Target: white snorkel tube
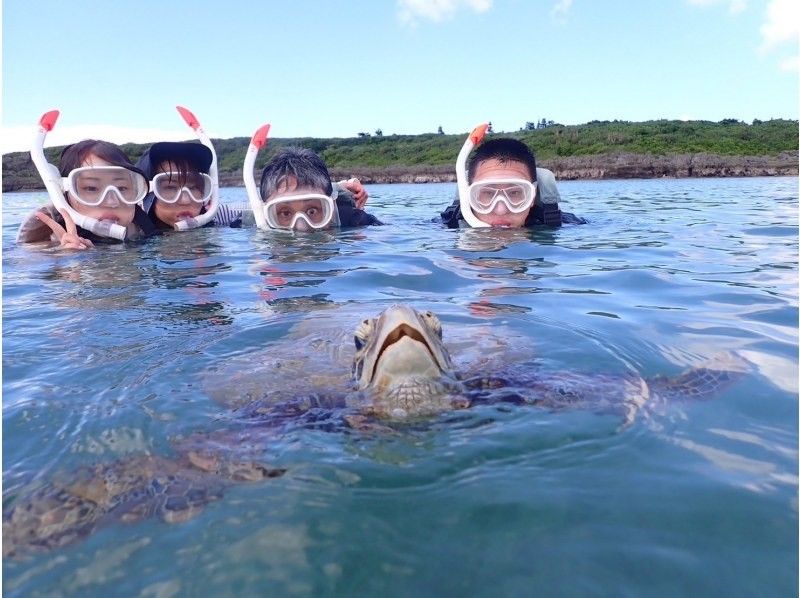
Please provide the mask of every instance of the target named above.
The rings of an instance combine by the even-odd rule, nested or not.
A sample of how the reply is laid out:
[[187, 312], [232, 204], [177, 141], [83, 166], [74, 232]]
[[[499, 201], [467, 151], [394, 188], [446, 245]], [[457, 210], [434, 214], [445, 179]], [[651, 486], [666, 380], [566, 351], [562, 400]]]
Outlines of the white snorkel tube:
[[39, 120], [37, 133], [30, 153], [33, 162], [44, 183], [53, 204], [59, 211], [66, 212], [77, 226], [98, 235], [124, 241], [127, 232], [126, 228], [117, 224], [109, 222], [103, 222], [80, 213], [75, 210], [66, 200], [60, 172], [56, 167], [48, 162], [44, 154], [44, 142], [47, 135], [54, 127], [60, 113], [57, 109], [44, 114]]
[[480, 220], [473, 213], [469, 201], [469, 188], [468, 175], [466, 165], [467, 159], [473, 148], [481, 143], [485, 135], [489, 125], [486, 123], [476, 126], [466, 140], [459, 153], [456, 165], [457, 184], [460, 204], [460, 210], [462, 216], [469, 226], [474, 227], [489, 227], [489, 224]]
[[253, 135], [246, 154], [243, 166], [243, 177], [248, 197], [254, 216], [257, 227], [264, 230], [270, 230], [264, 212], [264, 206], [255, 180], [254, 171], [255, 160], [259, 151], [266, 143], [270, 127], [269, 123], [260, 127]]
[[217, 212], [219, 205], [219, 186], [217, 156], [213, 145], [210, 139], [203, 130], [198, 120], [192, 112], [186, 108], [181, 106], [176, 106], [177, 110], [187, 125], [193, 129], [196, 135], [203, 145], [211, 150], [212, 160], [208, 173], [212, 181], [212, 190], [210, 199], [206, 211], [194, 218], [190, 218], [176, 222], [174, 226], [175, 230], [186, 230], [201, 227], [213, 220]]

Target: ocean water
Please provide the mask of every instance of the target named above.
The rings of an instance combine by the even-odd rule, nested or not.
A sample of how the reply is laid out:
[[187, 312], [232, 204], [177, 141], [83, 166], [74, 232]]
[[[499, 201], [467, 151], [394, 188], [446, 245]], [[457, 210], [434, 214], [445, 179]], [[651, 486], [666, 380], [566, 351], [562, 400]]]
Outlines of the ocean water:
[[[131, 460], [144, 453], [175, 459], [175, 441], [199, 432], [225, 434], [249, 424], [231, 404], [260, 388], [297, 394], [293, 383], [340, 367], [310, 340], [316, 334], [349, 345], [354, 324], [397, 301], [437, 312], [459, 363], [476, 362], [490, 339], [511, 340], [492, 360], [492, 369], [525, 364], [556, 384], [568, 372], [581, 375], [587, 401], [578, 409], [550, 410], [522, 405], [481, 405], [407, 426], [365, 431], [333, 425], [314, 428], [288, 422], [257, 434], [256, 457], [288, 471], [281, 478], [232, 486], [188, 522], [168, 524], [155, 517], [126, 524], [113, 517], [84, 538], [53, 550], [3, 561], [3, 591], [6, 596], [461, 595], [488, 596], [779, 596], [798, 595], [798, 183], [796, 178], [560, 182], [563, 208], [589, 218], [590, 224], [543, 231], [448, 230], [429, 221], [454, 197], [454, 185], [370, 185], [369, 210], [389, 225], [301, 236], [244, 229], [204, 229], [85, 253], [15, 247], [15, 230], [24, 214], [46, 199], [43, 193], [3, 194], [3, 497], [5, 510], [49, 480], [67, 478], [83, 467]], [[642, 407], [626, 425], [617, 413], [592, 408], [626, 376], [670, 376], [723, 355], [746, 360], [746, 374], [705, 401], [675, 399]], [[281, 378], [266, 366], [271, 356], [300, 354], [299, 369]], [[223, 189], [223, 201], [243, 202], [244, 189]]]

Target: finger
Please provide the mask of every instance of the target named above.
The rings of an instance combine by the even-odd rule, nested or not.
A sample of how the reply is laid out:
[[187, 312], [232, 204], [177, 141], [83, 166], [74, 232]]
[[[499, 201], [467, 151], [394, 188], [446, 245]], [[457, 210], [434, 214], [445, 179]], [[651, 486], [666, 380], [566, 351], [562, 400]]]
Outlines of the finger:
[[77, 249], [86, 249], [90, 247], [91, 241], [69, 233], [67, 233], [61, 238], [60, 242], [62, 248]]
[[41, 212], [36, 212], [35, 216], [43, 223], [50, 228], [53, 233], [57, 236], [59, 240], [67, 233], [65, 229], [57, 222], [45, 213]]
[[64, 219], [66, 227], [67, 233], [77, 236], [77, 228], [74, 222], [67, 211], [58, 210]]

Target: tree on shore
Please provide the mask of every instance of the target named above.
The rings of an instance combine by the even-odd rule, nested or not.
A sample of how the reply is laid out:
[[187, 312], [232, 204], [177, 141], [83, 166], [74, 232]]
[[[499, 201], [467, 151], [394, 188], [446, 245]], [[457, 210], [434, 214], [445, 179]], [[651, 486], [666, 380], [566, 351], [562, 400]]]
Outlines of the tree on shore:
[[441, 125], [438, 127], [437, 134], [442, 135], [444, 135], [445, 134]]

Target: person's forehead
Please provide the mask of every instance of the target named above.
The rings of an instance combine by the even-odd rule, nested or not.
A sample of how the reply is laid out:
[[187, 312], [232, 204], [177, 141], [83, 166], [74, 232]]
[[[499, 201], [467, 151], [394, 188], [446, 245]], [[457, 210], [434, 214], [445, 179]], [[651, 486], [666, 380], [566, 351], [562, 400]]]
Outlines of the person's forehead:
[[111, 166], [112, 164], [106, 161], [94, 154], [88, 154], [84, 159], [81, 165], [85, 167], [88, 166], [96, 166], [94, 167], [103, 166]]
[[327, 195], [323, 189], [310, 186], [297, 186], [297, 180], [292, 177], [293, 185], [279, 185], [277, 191], [271, 195], [269, 199], [277, 198], [285, 196], [290, 196], [310, 194]]
[[473, 182], [484, 179], [493, 178], [511, 178], [529, 180], [532, 178], [527, 165], [522, 162], [516, 161], [502, 161], [492, 158], [479, 162], [475, 170]]
[[178, 170], [178, 166], [176, 162], [169, 160], [164, 160], [158, 164], [157, 169], [162, 172], [169, 172]]

